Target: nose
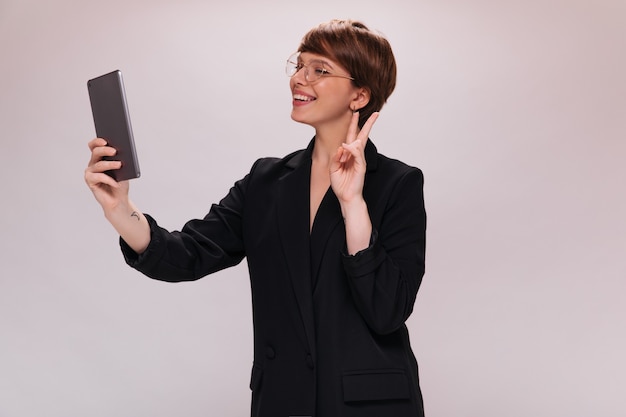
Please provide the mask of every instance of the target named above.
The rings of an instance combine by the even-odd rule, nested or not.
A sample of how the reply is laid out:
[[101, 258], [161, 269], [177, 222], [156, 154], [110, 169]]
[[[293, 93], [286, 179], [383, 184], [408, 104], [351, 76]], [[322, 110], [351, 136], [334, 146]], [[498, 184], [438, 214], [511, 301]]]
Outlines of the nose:
[[298, 70], [297, 71], [291, 78], [295, 83], [300, 84], [305, 84], [308, 82], [306, 74], [307, 74], [307, 68], [303, 66], [303, 67]]

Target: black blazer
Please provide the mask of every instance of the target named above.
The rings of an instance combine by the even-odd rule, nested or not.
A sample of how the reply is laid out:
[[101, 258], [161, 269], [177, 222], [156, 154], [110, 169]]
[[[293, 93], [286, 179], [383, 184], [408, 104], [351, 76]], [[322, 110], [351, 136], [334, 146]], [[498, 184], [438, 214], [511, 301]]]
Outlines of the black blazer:
[[423, 416], [423, 408], [416, 361], [411, 349], [405, 321], [411, 313], [424, 271], [426, 217], [423, 200], [423, 177], [420, 170], [380, 155], [370, 141], [366, 147], [367, 172], [363, 191], [374, 229], [370, 247], [353, 256], [346, 255], [345, 231], [338, 201], [330, 188], [320, 205], [311, 231], [309, 217], [309, 195], [312, 143], [307, 148], [281, 159], [265, 158], [256, 161], [248, 175], [233, 186], [227, 196], [202, 219], [189, 221], [180, 232], [167, 232], [148, 216], [152, 235], [148, 250], [138, 257], [122, 240], [122, 248], [128, 264], [152, 278], [168, 281], [189, 281], [236, 264], [247, 256], [252, 292], [254, 329], [254, 358], [251, 381], [253, 417], [286, 417], [295, 416], [341, 417]]

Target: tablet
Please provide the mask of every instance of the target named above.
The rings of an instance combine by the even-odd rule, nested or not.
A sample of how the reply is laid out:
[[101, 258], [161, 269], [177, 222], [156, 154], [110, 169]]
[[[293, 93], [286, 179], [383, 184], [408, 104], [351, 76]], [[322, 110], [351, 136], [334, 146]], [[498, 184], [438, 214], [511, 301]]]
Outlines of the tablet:
[[140, 176], [139, 166], [134, 141], [121, 71], [117, 70], [90, 80], [87, 83], [96, 133], [98, 137], [107, 140], [109, 146], [114, 147], [117, 151], [116, 156], [104, 158], [123, 162], [120, 169], [105, 172], [117, 181], [132, 179]]

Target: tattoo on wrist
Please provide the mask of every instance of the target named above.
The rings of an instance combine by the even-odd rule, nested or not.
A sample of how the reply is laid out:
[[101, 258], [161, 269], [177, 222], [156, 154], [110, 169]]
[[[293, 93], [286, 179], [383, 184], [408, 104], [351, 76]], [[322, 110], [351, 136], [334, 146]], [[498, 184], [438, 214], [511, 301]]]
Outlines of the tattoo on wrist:
[[137, 221], [140, 221], [140, 217], [138, 213], [139, 212], [133, 211], [130, 216], [131, 217], [136, 217]]

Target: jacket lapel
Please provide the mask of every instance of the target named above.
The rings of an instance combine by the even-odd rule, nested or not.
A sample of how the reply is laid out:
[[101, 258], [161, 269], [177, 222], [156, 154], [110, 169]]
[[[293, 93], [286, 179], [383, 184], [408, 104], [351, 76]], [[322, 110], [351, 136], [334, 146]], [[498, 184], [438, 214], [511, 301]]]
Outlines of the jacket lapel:
[[313, 303], [311, 281], [309, 223], [309, 215], [310, 207], [309, 203], [310, 175], [311, 164], [310, 151], [312, 144], [307, 150], [297, 154], [290, 160], [286, 164], [289, 171], [279, 179], [277, 209], [277, 221], [280, 237], [289, 271], [293, 288], [304, 330], [304, 341], [314, 355], [315, 339]]

